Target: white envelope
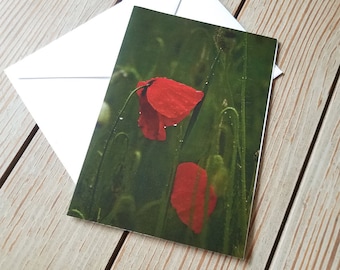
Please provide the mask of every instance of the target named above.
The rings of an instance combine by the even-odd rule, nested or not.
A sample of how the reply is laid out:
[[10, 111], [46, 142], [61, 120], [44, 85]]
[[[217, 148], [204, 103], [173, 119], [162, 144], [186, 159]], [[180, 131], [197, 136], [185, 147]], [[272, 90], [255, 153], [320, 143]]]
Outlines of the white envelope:
[[[8, 68], [5, 72], [53, 149], [73, 180], [77, 181], [107, 88], [132, 10], [134, 5], [209, 23], [245, 31], [240, 25], [218, 0], [168, 0], [164, 1], [156, 0], [125, 0], [69, 33]], [[278, 76], [281, 72], [276, 66], [272, 77]]]

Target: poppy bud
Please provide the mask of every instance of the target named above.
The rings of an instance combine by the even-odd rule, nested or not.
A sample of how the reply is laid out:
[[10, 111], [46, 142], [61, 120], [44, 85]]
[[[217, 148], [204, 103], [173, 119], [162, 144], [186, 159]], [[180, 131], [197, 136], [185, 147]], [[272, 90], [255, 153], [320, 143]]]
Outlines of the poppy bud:
[[224, 161], [221, 155], [212, 155], [208, 157], [207, 167], [207, 171], [208, 177], [210, 180], [211, 185], [213, 186], [217, 196], [219, 197], [223, 195], [229, 178], [228, 172], [225, 166]]

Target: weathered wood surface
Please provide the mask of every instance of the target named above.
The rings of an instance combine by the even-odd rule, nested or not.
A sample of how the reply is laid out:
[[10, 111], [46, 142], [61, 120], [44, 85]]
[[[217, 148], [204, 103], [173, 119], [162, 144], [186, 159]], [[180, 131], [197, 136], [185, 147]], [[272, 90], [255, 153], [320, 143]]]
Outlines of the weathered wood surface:
[[299, 190], [295, 200], [279, 245], [278, 250], [273, 259], [272, 269], [280, 269], [283, 265], [285, 269], [339, 269], [340, 267], [340, 161], [340, 117], [339, 113], [340, 103], [340, 87], [339, 83], [328, 110], [313, 151]]
[[340, 211], [340, 116], [339, 112], [340, 104], [340, 86], [339, 82], [337, 88], [331, 102], [314, 148], [300, 187], [296, 197], [278, 248], [274, 257], [271, 269], [340, 269]]
[[[111, 269], [263, 269], [267, 267], [274, 269], [316, 269], [339, 268], [339, 142], [339, 87], [335, 89], [330, 105], [326, 102], [340, 63], [339, 46], [340, 35], [339, 31], [340, 3], [330, 0], [280, 1], [245, 1], [237, 18], [248, 31], [277, 38], [280, 42], [278, 62], [285, 74], [275, 81], [274, 86], [261, 169], [254, 205], [247, 253], [245, 261], [133, 233], [129, 233]], [[51, 149], [43, 135], [38, 131], [0, 190], [0, 269], [104, 269], [108, 262], [122, 234], [120, 230], [77, 220], [65, 215], [74, 189], [74, 185]], [[27, 2], [16, 0], [0, 2], [0, 176], [2, 176], [33, 128], [35, 123], [3, 72], [4, 68], [54, 40], [113, 5], [115, 1], [43, 0]], [[242, 1], [222, 1], [227, 9], [235, 14]], [[316, 132], [321, 118], [323, 123], [320, 133]], [[301, 185], [296, 195], [293, 190], [301, 180]], [[322, 119], [322, 112], [327, 109], [326, 117]], [[312, 138], [318, 134], [315, 146]], [[284, 227], [285, 215], [287, 209], [287, 222]], [[293, 208], [288, 207], [293, 200]], [[282, 235], [279, 228], [284, 228]]]
[[0, 269], [104, 269], [111, 256], [112, 252], [122, 235], [120, 230], [79, 220], [66, 215], [74, 188], [74, 184], [59, 161], [42, 134], [39, 130], [36, 135], [3, 186], [0, 190], [0, 250]]

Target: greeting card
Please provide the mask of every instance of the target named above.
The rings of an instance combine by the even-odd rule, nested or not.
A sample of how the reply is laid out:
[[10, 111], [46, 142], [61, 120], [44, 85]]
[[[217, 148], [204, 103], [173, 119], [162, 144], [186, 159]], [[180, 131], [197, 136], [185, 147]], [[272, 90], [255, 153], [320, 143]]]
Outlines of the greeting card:
[[68, 215], [108, 225], [238, 257], [244, 256], [254, 192], [258, 171], [272, 80], [272, 74], [278, 42], [274, 39], [173, 16], [135, 6], [133, 11], [105, 97], [69, 209]]

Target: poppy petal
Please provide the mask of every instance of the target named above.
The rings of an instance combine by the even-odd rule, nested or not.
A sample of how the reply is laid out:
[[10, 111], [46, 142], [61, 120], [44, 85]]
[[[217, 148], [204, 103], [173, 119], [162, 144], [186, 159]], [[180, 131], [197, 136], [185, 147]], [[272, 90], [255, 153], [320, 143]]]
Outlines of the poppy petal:
[[152, 84], [148, 89], [146, 93], [148, 101], [154, 109], [162, 115], [167, 125], [172, 125], [177, 123], [183, 120], [197, 104], [197, 103], [201, 101], [204, 95], [203, 91], [198, 91], [191, 87], [186, 85], [167, 78], [155, 78]]
[[[181, 221], [197, 234], [201, 232], [203, 227], [204, 219], [206, 188], [207, 190], [207, 174], [205, 170], [192, 162], [186, 162], [178, 165], [173, 189], [171, 196], [171, 204], [175, 209]], [[209, 193], [207, 214], [210, 216], [216, 206], [217, 198], [213, 188], [209, 186]]]
[[152, 78], [151, 80], [138, 82], [137, 87], [143, 87], [137, 91], [139, 97], [140, 113], [141, 114], [138, 120], [139, 127], [140, 127], [144, 136], [149, 139], [162, 141], [166, 139], [165, 127], [177, 124], [184, 119], [197, 104], [197, 103], [201, 101], [204, 95], [203, 91], [198, 91], [191, 87], [167, 78]]
[[163, 125], [161, 120], [160, 122], [160, 117], [159, 113], [155, 110], [153, 108], [148, 102], [145, 94], [143, 94], [143, 89], [141, 89], [137, 91], [138, 97], [139, 95], [140, 115], [138, 121], [138, 126], [140, 127], [144, 137], [149, 139], [154, 140], [164, 141], [166, 138], [166, 133], [164, 127], [164, 123]]

